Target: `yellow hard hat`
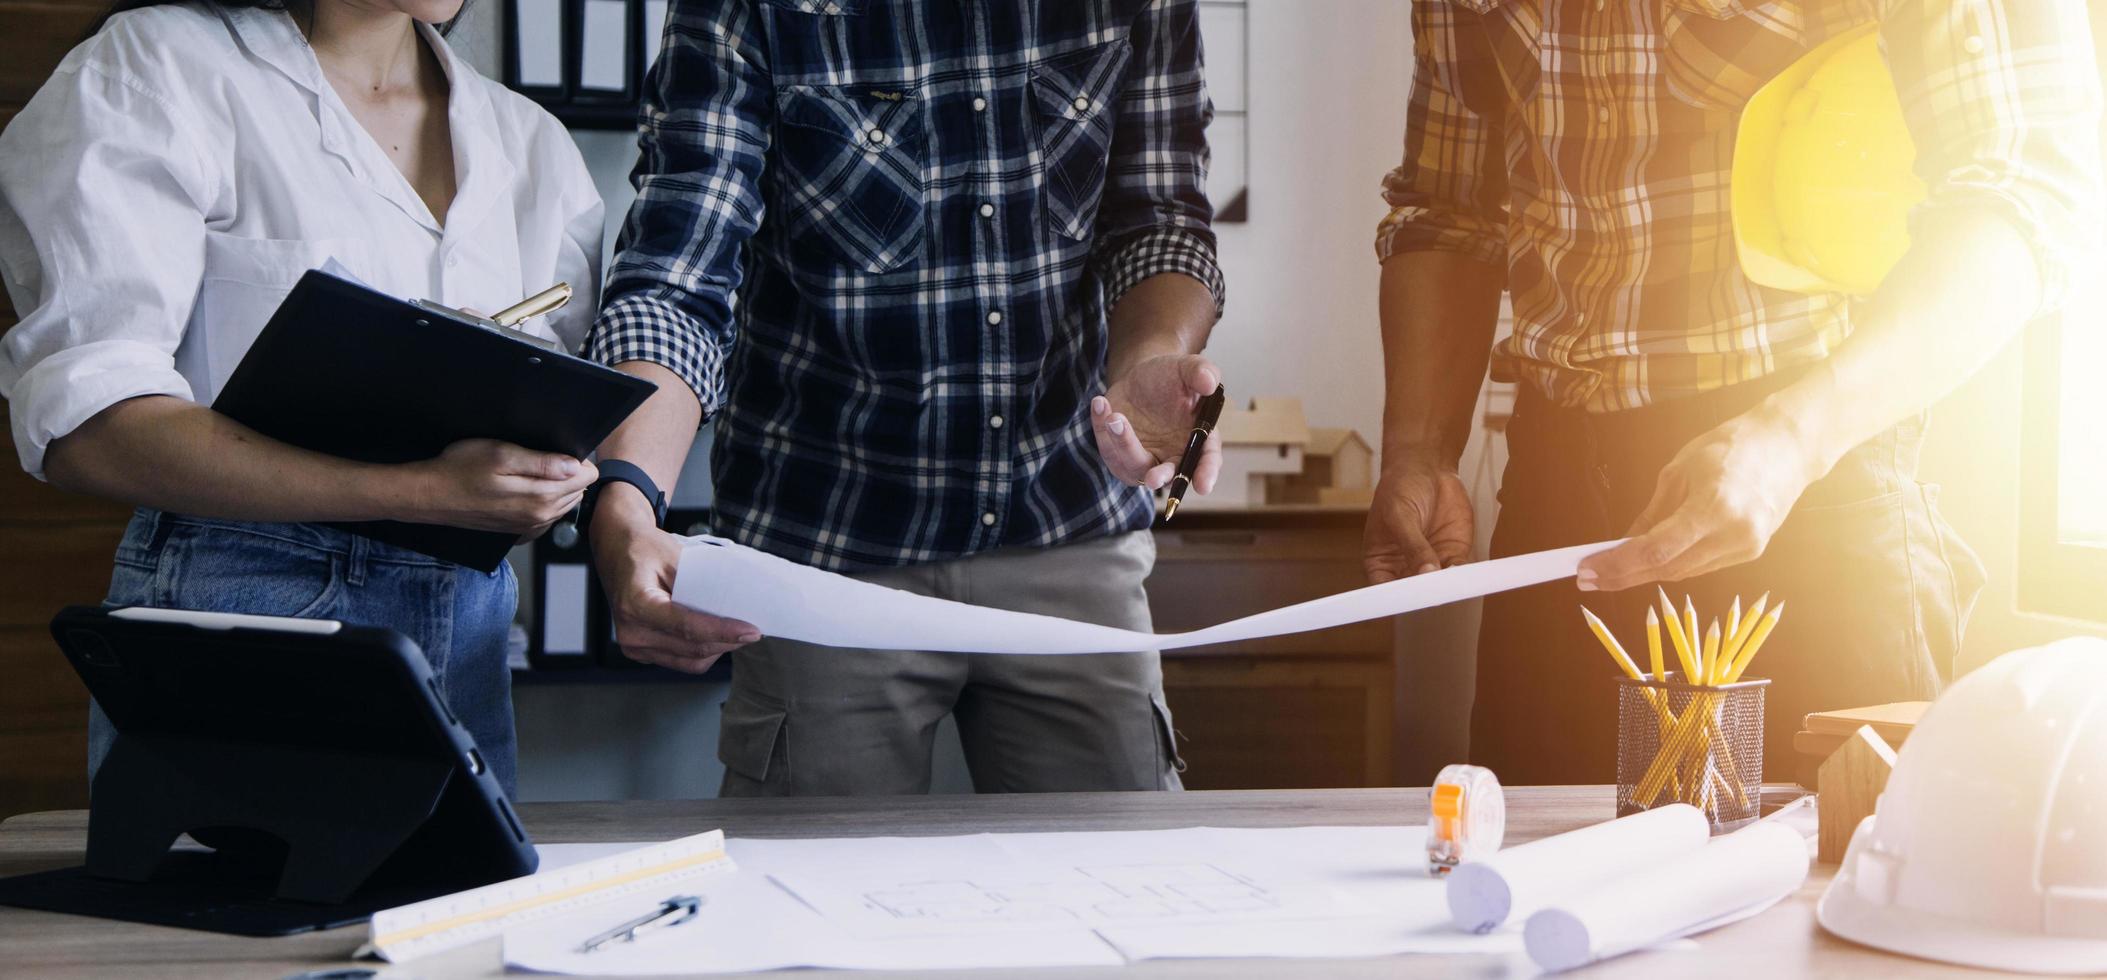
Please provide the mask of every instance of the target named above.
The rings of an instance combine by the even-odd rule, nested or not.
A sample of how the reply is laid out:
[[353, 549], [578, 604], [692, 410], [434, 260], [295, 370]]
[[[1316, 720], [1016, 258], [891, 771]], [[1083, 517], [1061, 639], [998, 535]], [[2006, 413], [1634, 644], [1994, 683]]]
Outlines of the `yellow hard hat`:
[[1763, 86], [1743, 109], [1737, 136], [1731, 181], [1732, 222], [1744, 275], [1757, 284], [1804, 293], [1871, 294], [1909, 247], [1907, 215], [1925, 196], [1924, 184], [1912, 170], [1916, 151], [1905, 124], [1896, 89], [1878, 49], [1877, 25], [1868, 25], [1822, 44]]

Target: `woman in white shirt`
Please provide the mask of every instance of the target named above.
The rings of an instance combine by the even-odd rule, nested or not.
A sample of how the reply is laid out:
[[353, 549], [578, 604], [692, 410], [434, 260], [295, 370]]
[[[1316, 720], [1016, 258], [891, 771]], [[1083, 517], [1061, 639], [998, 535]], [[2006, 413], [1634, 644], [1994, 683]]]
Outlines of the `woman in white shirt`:
[[[0, 273], [22, 320], [0, 340], [0, 378], [23, 468], [60, 486], [140, 505], [116, 556], [110, 603], [337, 619], [398, 629], [418, 642], [494, 773], [512, 791], [515, 749], [505, 645], [517, 595], [509, 568], [488, 575], [353, 535], [324, 523], [390, 519], [536, 534], [570, 510], [597, 474], [589, 462], [485, 440], [458, 443], [430, 462], [391, 466], [355, 463], [279, 444], [207, 408], [299, 275], [332, 259], [382, 292], [493, 311], [560, 280], [578, 288], [573, 303], [535, 329], [575, 350], [596, 306], [602, 205], [568, 134], [539, 107], [480, 76], [452, 53], [436, 28], [459, 14], [463, 0], [300, 0], [272, 9], [257, 0], [128, 1], [75, 50], [0, 137]], [[98, 710], [91, 714], [91, 770], [114, 736]]]

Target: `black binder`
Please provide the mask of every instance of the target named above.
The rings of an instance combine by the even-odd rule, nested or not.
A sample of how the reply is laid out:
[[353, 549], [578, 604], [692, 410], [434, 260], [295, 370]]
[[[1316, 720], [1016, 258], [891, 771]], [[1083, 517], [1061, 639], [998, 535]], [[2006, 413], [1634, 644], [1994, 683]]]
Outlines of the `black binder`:
[[[454, 441], [491, 437], [541, 451], [585, 457], [656, 389], [648, 381], [581, 359], [444, 307], [399, 299], [317, 269], [305, 274], [254, 342], [213, 404], [214, 409], [266, 435], [298, 447], [364, 462], [394, 464], [431, 459]], [[503, 533], [387, 521], [340, 525], [361, 535], [487, 572], [496, 569], [517, 538]]]
[[[533, 872], [538, 855], [463, 726], [448, 709], [422, 652], [400, 632], [321, 621], [155, 609], [71, 607], [54, 619], [51, 633], [117, 730], [117, 739], [93, 780], [85, 866], [0, 879], [0, 904], [244, 935], [282, 935], [355, 923], [377, 911]], [[185, 832], [207, 848], [170, 849]]]

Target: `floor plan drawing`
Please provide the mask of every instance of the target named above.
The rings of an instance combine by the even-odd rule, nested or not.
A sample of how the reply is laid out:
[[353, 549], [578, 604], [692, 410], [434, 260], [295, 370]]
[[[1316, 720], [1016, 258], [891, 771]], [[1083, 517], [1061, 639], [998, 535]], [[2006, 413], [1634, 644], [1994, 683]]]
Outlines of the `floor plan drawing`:
[[1277, 910], [1282, 904], [1263, 884], [1207, 864], [1151, 864], [1073, 868], [1074, 877], [1060, 880], [932, 880], [863, 892], [865, 907], [894, 919], [1092, 923], [1144, 919], [1164, 919]]

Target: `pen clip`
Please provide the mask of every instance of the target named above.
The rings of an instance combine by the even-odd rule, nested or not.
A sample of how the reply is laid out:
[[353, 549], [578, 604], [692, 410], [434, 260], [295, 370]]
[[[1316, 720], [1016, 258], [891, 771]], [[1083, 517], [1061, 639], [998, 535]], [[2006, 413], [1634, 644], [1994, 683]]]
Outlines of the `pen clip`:
[[578, 947], [579, 953], [593, 953], [615, 943], [632, 942], [652, 932], [682, 924], [696, 917], [704, 900], [697, 895], [668, 897], [656, 910], [623, 923], [594, 936]]

